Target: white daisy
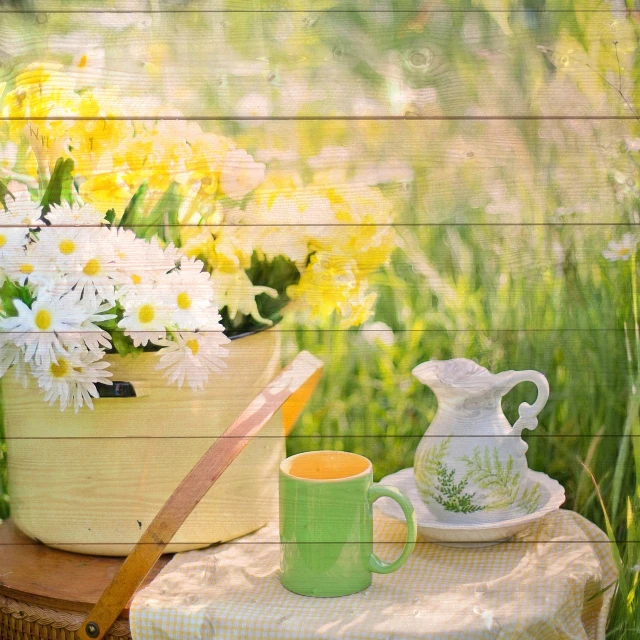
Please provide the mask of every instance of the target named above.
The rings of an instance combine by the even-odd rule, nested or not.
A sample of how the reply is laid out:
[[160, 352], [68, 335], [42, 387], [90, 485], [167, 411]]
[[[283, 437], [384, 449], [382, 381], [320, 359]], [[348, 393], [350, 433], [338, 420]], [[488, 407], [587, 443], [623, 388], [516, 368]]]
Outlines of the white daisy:
[[72, 205], [64, 202], [59, 205], [51, 205], [50, 211], [45, 215], [51, 226], [68, 227], [86, 226], [95, 227], [107, 222], [103, 214], [89, 204], [81, 205]]
[[94, 229], [94, 238], [89, 242], [83, 243], [78, 252], [76, 261], [73, 270], [68, 273], [69, 283], [80, 293], [86, 292], [90, 294], [95, 293], [100, 298], [107, 301], [114, 307], [116, 300], [115, 285], [121, 281], [121, 275], [116, 267], [114, 248], [110, 241], [110, 234], [106, 228]]
[[12, 217], [15, 224], [23, 225], [29, 227], [37, 227], [40, 218], [42, 214], [42, 209], [40, 205], [32, 200], [28, 188], [23, 184], [13, 181], [6, 186], [11, 194], [5, 197], [5, 204], [7, 211]]
[[34, 362], [38, 365], [56, 362], [57, 356], [65, 350], [58, 334], [81, 331], [82, 323], [88, 318], [85, 310], [68, 296], [58, 296], [47, 291], [41, 291], [30, 308], [23, 302], [17, 299], [12, 301], [19, 315], [0, 319], [0, 330], [12, 334], [12, 339], [16, 346], [25, 348], [25, 362]]
[[2, 254], [2, 266], [9, 278], [23, 286], [27, 284], [34, 286], [45, 285], [55, 274], [52, 270], [53, 268], [49, 260], [36, 252], [34, 243], [29, 243], [26, 248], [16, 247]]
[[28, 377], [28, 367], [24, 358], [24, 349], [18, 346], [13, 342], [11, 334], [0, 334], [0, 378], [4, 376], [9, 369], [13, 367], [14, 374], [17, 380], [26, 388]]
[[120, 229], [116, 230], [112, 229], [109, 231], [115, 250], [115, 269], [120, 275], [120, 285], [117, 292], [118, 298], [124, 298], [131, 295], [150, 293], [154, 287], [167, 273], [175, 268], [180, 256], [177, 250], [172, 244], [163, 250], [155, 236], [150, 243], [138, 238], [132, 231]]
[[179, 332], [174, 334], [174, 340], [164, 339], [158, 343], [163, 347], [159, 353], [159, 362], [156, 369], [164, 371], [163, 375], [167, 378], [170, 384], [176, 384], [180, 389], [185, 382], [193, 390], [203, 389], [208, 380], [209, 373], [213, 371], [219, 371], [226, 366], [224, 359], [228, 352], [224, 345], [230, 341], [222, 332], [223, 328], [218, 322], [218, 328], [204, 332]]
[[124, 299], [124, 316], [119, 322], [117, 326], [124, 330], [125, 335], [132, 338], [134, 346], [145, 346], [149, 341], [157, 344], [160, 339], [166, 337], [166, 327], [170, 325], [173, 308], [172, 304], [164, 298], [156, 294], [148, 293], [149, 294], [129, 296]]
[[84, 244], [91, 242], [95, 230], [72, 227], [49, 227], [42, 227], [38, 234], [35, 251], [43, 259], [48, 259], [58, 270], [62, 274], [68, 273], [76, 268], [80, 258], [80, 252]]
[[158, 290], [165, 299], [170, 300], [173, 310], [171, 322], [178, 330], [194, 331], [207, 323], [208, 316], [217, 314], [217, 310], [213, 305], [213, 296], [214, 292], [210, 280], [210, 274], [204, 271], [196, 271], [197, 266], [183, 259], [185, 267], [178, 271], [174, 271], [157, 283]]
[[125, 263], [132, 260], [139, 255], [139, 250], [138, 239], [133, 231], [128, 229], [111, 227], [109, 230], [110, 240], [114, 248], [115, 256], [118, 263], [122, 262]]
[[608, 261], [628, 260], [637, 245], [637, 237], [633, 234], [628, 233], [623, 236], [622, 241], [612, 241], [608, 243], [608, 248], [603, 251], [603, 255]]
[[[171, 243], [163, 247], [158, 237], [154, 235], [148, 243], [152, 247], [152, 251], [161, 252], [162, 256], [162, 259], [168, 267], [167, 270], [168, 271], [176, 267], [180, 262], [183, 257], [183, 255], [181, 251]], [[156, 254], [160, 257], [160, 252]]]
[[147, 257], [149, 253], [149, 244], [136, 237], [132, 230], [111, 228], [109, 231], [111, 243], [114, 249], [115, 268], [121, 276], [120, 281], [122, 286], [119, 290], [118, 297], [122, 297], [137, 292], [139, 285], [148, 285], [154, 283], [158, 273], [152, 270], [147, 263]]
[[181, 272], [185, 273], [194, 274], [198, 274], [204, 271], [204, 263], [200, 260], [193, 258], [188, 257], [184, 255], [180, 257], [179, 268]]
[[14, 216], [6, 212], [0, 212], [0, 258], [4, 259], [4, 256], [15, 249], [24, 247], [27, 243], [29, 231], [29, 227], [18, 222]]
[[102, 359], [103, 353], [98, 354], [78, 348], [60, 354], [56, 362], [44, 363], [35, 368], [34, 375], [37, 379], [39, 387], [44, 391], [44, 398], [51, 406], [59, 400], [61, 411], [72, 404], [76, 413], [85, 404], [93, 410], [92, 398], [98, 398], [98, 393], [95, 384], [99, 383], [111, 385], [109, 378], [112, 374], [105, 370], [110, 364]]
[[109, 350], [112, 346], [109, 333], [105, 330], [100, 328], [97, 323], [102, 323], [117, 316], [109, 312], [114, 306], [109, 302], [104, 302], [96, 293], [85, 289], [80, 299], [80, 292], [76, 289], [67, 293], [67, 297], [73, 297], [76, 305], [81, 308], [86, 315], [80, 326], [80, 332], [68, 332], [61, 336], [62, 343], [65, 348], [70, 349], [81, 345], [93, 352], [101, 352], [101, 347]]

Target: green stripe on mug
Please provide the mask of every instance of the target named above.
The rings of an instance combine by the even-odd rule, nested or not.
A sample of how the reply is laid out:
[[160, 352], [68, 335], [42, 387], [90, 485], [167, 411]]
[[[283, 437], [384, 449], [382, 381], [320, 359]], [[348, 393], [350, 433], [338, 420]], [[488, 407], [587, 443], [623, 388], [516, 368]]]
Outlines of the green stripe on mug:
[[[280, 467], [280, 509], [281, 583], [289, 590], [302, 595], [326, 597], [347, 595], [361, 591], [371, 585], [372, 572], [386, 574], [399, 569], [406, 561], [414, 549], [417, 533], [412, 502], [396, 488], [373, 484], [372, 462], [362, 456], [346, 452], [318, 451], [294, 455], [284, 460]], [[373, 524], [372, 503], [380, 497], [389, 497], [397, 501], [403, 510], [407, 523], [407, 540], [399, 558], [391, 563], [382, 562], [373, 552]]]

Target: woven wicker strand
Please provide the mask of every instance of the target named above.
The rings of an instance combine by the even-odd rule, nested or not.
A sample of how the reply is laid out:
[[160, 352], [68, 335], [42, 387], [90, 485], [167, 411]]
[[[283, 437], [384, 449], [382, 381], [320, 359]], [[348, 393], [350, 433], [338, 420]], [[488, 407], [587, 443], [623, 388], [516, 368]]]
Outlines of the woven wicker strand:
[[[78, 640], [76, 632], [84, 621], [87, 613], [62, 611], [32, 605], [4, 596], [0, 594], [0, 640]], [[132, 640], [128, 623], [122, 620], [117, 620], [104, 638], [108, 640]]]

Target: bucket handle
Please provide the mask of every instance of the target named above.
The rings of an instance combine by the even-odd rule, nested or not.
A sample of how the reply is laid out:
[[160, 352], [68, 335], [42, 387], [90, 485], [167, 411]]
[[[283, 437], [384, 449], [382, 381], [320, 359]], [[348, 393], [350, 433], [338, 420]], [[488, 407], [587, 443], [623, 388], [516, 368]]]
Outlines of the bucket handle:
[[76, 633], [80, 640], [101, 640], [105, 635], [186, 519], [215, 482], [232, 462], [281, 406], [286, 427], [290, 431], [320, 378], [323, 363], [308, 352], [302, 350], [284, 370], [261, 391], [241, 414], [212, 445], [174, 491], [155, 517]]

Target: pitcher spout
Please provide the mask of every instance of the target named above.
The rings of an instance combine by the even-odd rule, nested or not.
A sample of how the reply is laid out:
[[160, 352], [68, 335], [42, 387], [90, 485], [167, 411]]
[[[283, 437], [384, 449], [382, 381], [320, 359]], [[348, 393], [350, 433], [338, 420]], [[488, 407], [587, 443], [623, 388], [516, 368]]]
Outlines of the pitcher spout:
[[430, 387], [439, 380], [437, 374], [439, 367], [442, 363], [441, 361], [437, 361], [428, 361], [416, 366], [412, 371], [412, 375], [418, 379], [422, 383]]
[[442, 361], [434, 360], [422, 363], [413, 369], [412, 374], [421, 382], [435, 391], [439, 389], [462, 389], [468, 392], [476, 391], [489, 392], [494, 386], [494, 376], [485, 368], [470, 360], [462, 358]]

